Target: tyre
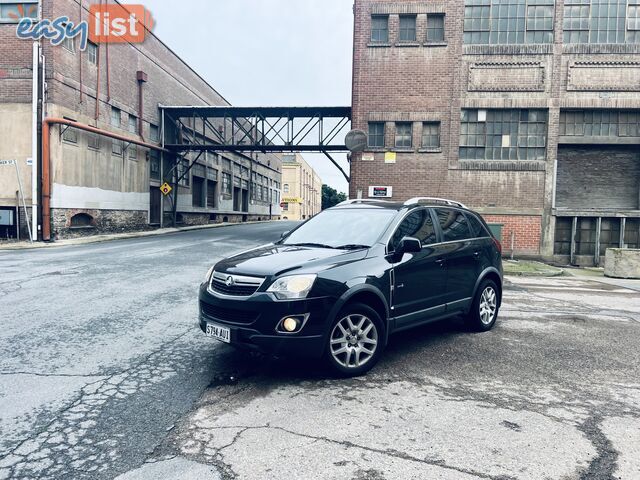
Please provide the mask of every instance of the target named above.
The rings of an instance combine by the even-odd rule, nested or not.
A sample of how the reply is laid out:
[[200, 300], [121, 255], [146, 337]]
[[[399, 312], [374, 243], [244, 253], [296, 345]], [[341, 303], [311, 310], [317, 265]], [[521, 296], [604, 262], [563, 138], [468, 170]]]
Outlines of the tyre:
[[326, 363], [334, 374], [345, 377], [359, 376], [369, 371], [378, 361], [384, 349], [384, 325], [378, 313], [367, 305], [356, 303], [345, 305], [330, 326], [325, 353]]
[[467, 322], [471, 329], [482, 332], [492, 329], [496, 322], [500, 305], [499, 290], [495, 282], [487, 279], [481, 282], [475, 296], [470, 310], [467, 316]]

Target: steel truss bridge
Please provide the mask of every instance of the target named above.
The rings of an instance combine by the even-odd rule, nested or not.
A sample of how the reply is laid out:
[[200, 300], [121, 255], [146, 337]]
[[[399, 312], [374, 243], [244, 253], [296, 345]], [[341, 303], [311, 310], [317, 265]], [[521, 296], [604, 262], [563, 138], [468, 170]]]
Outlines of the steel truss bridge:
[[341, 172], [349, 182], [350, 177], [330, 154], [336, 152], [348, 152], [344, 138], [351, 120], [351, 107], [242, 107], [220, 106], [160, 106], [163, 126], [163, 147], [178, 158], [190, 152], [198, 152], [196, 156], [182, 176], [186, 175], [203, 152], [270, 153], [303, 152], [314, 152], [323, 153]]

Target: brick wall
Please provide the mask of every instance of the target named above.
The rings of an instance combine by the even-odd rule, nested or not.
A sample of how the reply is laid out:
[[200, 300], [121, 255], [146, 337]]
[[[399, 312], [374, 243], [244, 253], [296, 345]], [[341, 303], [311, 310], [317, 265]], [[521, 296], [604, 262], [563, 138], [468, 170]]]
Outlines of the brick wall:
[[[354, 37], [353, 126], [366, 131], [370, 121], [387, 122], [385, 148], [367, 150], [366, 155], [371, 161], [363, 160], [363, 154], [353, 154], [350, 194], [354, 198], [360, 191], [365, 198], [371, 185], [392, 186], [395, 200], [422, 195], [448, 197], [461, 201], [475, 209], [504, 217], [514, 215], [504, 224], [518, 233], [517, 250], [551, 256], [553, 248], [553, 201], [560, 109], [585, 108], [640, 109], [640, 83], [628, 79], [640, 66], [640, 45], [564, 45], [562, 35], [564, 1], [555, 1], [554, 44], [496, 45], [463, 45], [464, 0], [441, 0], [430, 2], [415, 0], [356, 0]], [[545, 161], [480, 161], [459, 159], [460, 113], [462, 108], [477, 109], [546, 109], [549, 113]], [[441, 148], [434, 152], [420, 151], [420, 128], [423, 121], [441, 121]], [[433, 45], [425, 44], [426, 15], [430, 13], [445, 13], [445, 43]], [[399, 14], [417, 14], [417, 43], [409, 46], [398, 42]], [[371, 14], [389, 15], [389, 43], [375, 46], [370, 40]], [[413, 148], [406, 151], [394, 148], [394, 124], [399, 121], [413, 122]], [[385, 163], [385, 151], [396, 151], [396, 163]], [[614, 183], [624, 175], [624, 169], [617, 169], [609, 182]], [[607, 156], [600, 154], [597, 160], [606, 165]], [[587, 192], [589, 185], [581, 185]]]
[[[160, 127], [160, 105], [228, 105], [228, 101], [153, 34], [147, 34], [146, 42], [139, 44], [99, 44], [98, 49], [98, 65], [90, 63], [87, 52], [81, 52], [77, 43], [75, 52], [70, 52], [62, 46], [52, 47], [48, 41], [42, 41], [46, 65], [47, 92], [45, 110], [45, 117], [62, 116], [87, 124], [140, 139], [137, 133], [129, 133], [128, 116], [139, 117], [137, 71], [146, 72], [148, 81], [142, 87], [144, 103], [142, 137], [149, 141], [150, 123]], [[99, 151], [87, 149], [88, 135], [79, 131], [77, 144], [61, 143], [58, 127], [53, 127], [51, 138], [52, 183], [80, 189], [86, 187], [120, 193], [148, 194], [150, 185], [158, 183], [149, 178], [149, 162], [144, 149], [139, 148], [136, 159], [111, 154], [111, 140], [102, 138]], [[16, 24], [0, 24], [0, 103], [31, 104], [32, 42], [16, 39]], [[43, 0], [43, 17], [52, 19], [62, 15], [68, 16], [73, 23], [88, 19], [89, 0]], [[259, 154], [253, 162], [253, 170], [280, 182], [280, 156]], [[126, 229], [146, 228], [148, 212], [144, 212], [144, 222], [130, 221], [128, 216], [109, 215]], [[59, 212], [54, 224], [59, 227], [59, 235], [72, 234], [65, 226], [66, 217], [78, 209], [70, 208], [67, 213]], [[123, 113], [121, 128], [111, 126], [111, 107], [119, 108]], [[234, 154], [225, 154], [231, 161], [247, 166], [249, 158]], [[31, 122], [23, 122], [19, 136], [30, 140]], [[270, 208], [267, 204], [256, 202], [250, 213], [259, 215]], [[209, 222], [208, 213], [189, 215], [190, 222]], [[178, 206], [187, 215], [192, 211], [191, 200]], [[54, 187], [52, 205], [60, 200]], [[113, 208], [106, 205], [96, 205], [96, 210]], [[0, 181], [0, 200], [4, 193], [5, 187]], [[11, 185], [5, 189], [12, 195], [16, 188]], [[218, 163], [212, 168], [228, 171]], [[98, 222], [95, 230], [101, 230], [104, 223]], [[181, 193], [189, 194], [189, 189], [181, 187]], [[139, 210], [137, 206], [129, 206], [128, 210]], [[60, 203], [70, 203], [68, 197]]]
[[[502, 238], [503, 254], [511, 254], [513, 249], [514, 255], [536, 255], [539, 253], [541, 236], [541, 216], [496, 215], [482, 215], [486, 222], [492, 224], [502, 224]], [[514, 241], [512, 250], [512, 234]]]

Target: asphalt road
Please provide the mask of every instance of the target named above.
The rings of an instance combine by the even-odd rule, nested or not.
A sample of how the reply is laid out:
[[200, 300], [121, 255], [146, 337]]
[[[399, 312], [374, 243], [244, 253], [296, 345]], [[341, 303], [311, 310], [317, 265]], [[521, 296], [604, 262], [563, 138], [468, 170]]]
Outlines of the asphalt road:
[[637, 291], [584, 278], [508, 278], [499, 324], [490, 333], [472, 334], [456, 319], [394, 336], [380, 364], [365, 377], [347, 380], [330, 379], [313, 363], [248, 355], [202, 337], [196, 326], [196, 286], [212, 261], [229, 253], [272, 240], [291, 225], [280, 223], [238, 226], [145, 239], [42, 251], [0, 253], [0, 314], [0, 478], [219, 479], [323, 478], [338, 479], [562, 479], [640, 479], [640, 297]]
[[0, 252], [0, 469], [0, 478], [109, 479], [140, 465], [206, 389], [220, 368], [221, 346], [203, 338], [197, 326], [197, 287], [210, 266], [218, 259], [247, 248], [275, 240], [295, 223], [277, 222], [199, 230], [147, 238], [61, 248]]

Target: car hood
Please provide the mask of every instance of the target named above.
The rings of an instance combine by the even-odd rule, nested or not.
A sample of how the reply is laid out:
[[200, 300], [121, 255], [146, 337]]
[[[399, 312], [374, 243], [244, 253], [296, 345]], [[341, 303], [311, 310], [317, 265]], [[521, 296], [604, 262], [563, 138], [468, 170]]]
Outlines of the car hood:
[[331, 268], [335, 266], [359, 260], [367, 255], [368, 249], [355, 250], [340, 250], [324, 248], [278, 245], [267, 245], [232, 256], [217, 263], [215, 267], [215, 271], [243, 275], [250, 275], [267, 276], [280, 275], [284, 273], [314, 273]]

